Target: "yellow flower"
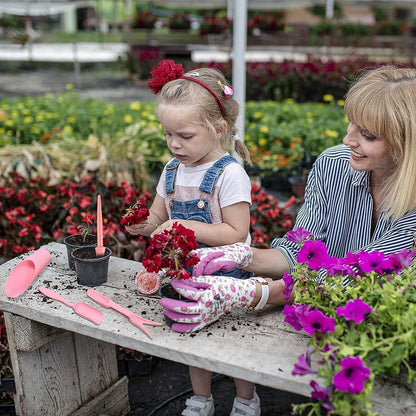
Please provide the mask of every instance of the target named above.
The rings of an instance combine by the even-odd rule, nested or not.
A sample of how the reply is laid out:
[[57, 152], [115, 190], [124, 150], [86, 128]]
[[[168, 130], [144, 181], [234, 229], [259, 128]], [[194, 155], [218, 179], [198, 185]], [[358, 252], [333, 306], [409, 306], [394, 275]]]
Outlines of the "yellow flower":
[[72, 91], [74, 89], [74, 85], [70, 83], [69, 83], [65, 85], [66, 90], [68, 91]]
[[337, 103], [340, 107], [344, 107], [345, 101], [346, 100], [341, 99], [337, 101]]
[[63, 131], [67, 133], [71, 133], [73, 132], [73, 128], [71, 126], [65, 125], [63, 129]]
[[336, 131], [328, 129], [325, 129], [324, 134], [324, 136], [335, 138], [339, 137], [338, 136], [338, 133]]
[[75, 123], [77, 119], [78, 118], [74, 115], [69, 117], [68, 116], [67, 122], [70, 123]]
[[253, 115], [254, 118], [259, 119], [262, 117], [262, 113], [258, 112], [255, 112]]
[[124, 117], [124, 121], [129, 124], [133, 122], [133, 118], [132, 117], [130, 114], [126, 114]]
[[323, 101], [328, 102], [332, 102], [334, 99], [333, 95], [329, 94], [325, 94], [323, 97]]
[[15, 124], [14, 123], [13, 120], [8, 119], [8, 120], [5, 121], [6, 126], [11, 127]]
[[135, 101], [136, 102], [132, 102], [130, 105], [130, 107], [132, 110], [136, 110], [139, 111], [141, 108], [141, 104], [139, 102]]
[[260, 128], [260, 132], [263, 133], [268, 133], [269, 131], [269, 130], [268, 126], [263, 126]]
[[260, 138], [258, 142], [260, 147], [261, 145], [262, 147], [266, 145], [267, 145], [268, 142], [267, 139], [263, 138]]
[[29, 116], [25, 116], [23, 122], [24, 120], [24, 123], [28, 124], [32, 122], [33, 120], [33, 118]]
[[0, 110], [0, 122], [2, 122], [8, 119], [9, 117], [8, 113], [6, 111], [2, 110]]

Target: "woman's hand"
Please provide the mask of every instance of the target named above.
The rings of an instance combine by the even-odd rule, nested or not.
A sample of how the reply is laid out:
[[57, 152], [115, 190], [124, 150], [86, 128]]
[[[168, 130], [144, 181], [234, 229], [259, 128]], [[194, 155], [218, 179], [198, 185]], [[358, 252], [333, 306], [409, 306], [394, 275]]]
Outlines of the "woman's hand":
[[234, 278], [229, 276], [202, 276], [183, 280], [173, 279], [171, 283], [174, 289], [182, 296], [192, 302], [163, 298], [159, 302], [163, 306], [165, 315], [177, 322], [173, 324], [172, 329], [177, 332], [194, 332], [204, 327], [217, 320], [219, 317], [235, 308], [247, 307], [251, 305], [256, 296], [256, 284], [260, 278], [247, 279], [243, 280]]
[[200, 262], [193, 268], [193, 276], [210, 275], [219, 271], [227, 271], [232, 269], [235, 267], [245, 268], [251, 263], [253, 255], [251, 247], [245, 243], [236, 243], [229, 245], [216, 247], [204, 248], [195, 250], [200, 258]]

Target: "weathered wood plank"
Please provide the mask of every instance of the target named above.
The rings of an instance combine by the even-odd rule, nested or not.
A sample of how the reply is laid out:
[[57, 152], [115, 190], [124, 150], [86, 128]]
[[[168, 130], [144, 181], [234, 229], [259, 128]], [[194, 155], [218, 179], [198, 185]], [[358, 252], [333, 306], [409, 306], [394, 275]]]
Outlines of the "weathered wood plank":
[[12, 325], [14, 329], [15, 341], [18, 349], [22, 351], [33, 351], [52, 340], [53, 338], [62, 334], [63, 330], [58, 329], [17, 315], [12, 315]]
[[104, 391], [117, 381], [118, 377], [118, 372], [115, 345], [96, 339], [77, 334], [74, 334], [74, 342], [79, 380], [82, 403], [87, 403]]
[[128, 378], [125, 376], [118, 381], [104, 392], [82, 407], [72, 414], [71, 416], [122, 416], [127, 415], [130, 411], [130, 407], [128, 404]]
[[16, 413], [20, 415], [46, 415], [54, 416], [58, 414], [65, 415], [70, 414], [82, 405], [80, 392], [77, 386], [79, 385], [73, 343], [73, 337], [71, 333], [67, 332], [59, 337], [55, 337], [52, 341], [33, 351], [20, 351], [17, 347], [13, 337], [14, 331], [12, 324], [13, 320], [8, 312], [4, 312], [7, 333], [9, 342], [10, 352], [15, 379], [16, 393], [14, 397]]

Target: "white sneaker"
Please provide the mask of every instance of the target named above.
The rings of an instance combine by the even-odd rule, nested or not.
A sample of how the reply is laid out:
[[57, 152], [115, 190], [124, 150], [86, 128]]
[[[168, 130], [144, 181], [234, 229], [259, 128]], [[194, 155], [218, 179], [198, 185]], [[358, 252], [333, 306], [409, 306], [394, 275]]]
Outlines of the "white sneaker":
[[261, 414], [260, 401], [259, 397], [255, 391], [254, 392], [253, 399], [249, 400], [240, 398], [241, 397], [235, 397], [233, 404], [233, 408], [229, 416], [260, 416]]
[[182, 411], [182, 416], [214, 416], [215, 411], [213, 398], [212, 395], [208, 398], [201, 396], [197, 396], [195, 395], [187, 399], [185, 403], [187, 407]]

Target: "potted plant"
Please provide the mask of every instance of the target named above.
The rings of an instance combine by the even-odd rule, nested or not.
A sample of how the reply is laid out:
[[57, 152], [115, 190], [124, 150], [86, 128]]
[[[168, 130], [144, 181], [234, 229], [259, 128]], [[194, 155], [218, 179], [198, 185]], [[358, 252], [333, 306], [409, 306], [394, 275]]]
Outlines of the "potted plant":
[[90, 234], [90, 227], [95, 220], [94, 216], [90, 214], [86, 214], [82, 220], [82, 224], [78, 226], [78, 230], [81, 230], [81, 234], [76, 234], [68, 236], [64, 239], [64, 244], [66, 245], [68, 258], [68, 264], [70, 269], [75, 271], [75, 266], [72, 254], [74, 250], [80, 247], [95, 246], [97, 242], [97, 238], [96, 235]]
[[133, 24], [133, 28], [136, 29], [153, 29], [156, 22], [158, 21], [158, 17], [150, 11], [138, 11], [136, 14]]
[[80, 284], [88, 286], [96, 286], [106, 282], [108, 274], [109, 261], [112, 251], [109, 247], [104, 247], [103, 230], [101, 195], [97, 195], [97, 246], [86, 246], [76, 248], [72, 253], [72, 257], [74, 261], [78, 282]]
[[173, 13], [168, 19], [168, 26], [170, 30], [189, 30], [191, 27], [191, 21], [189, 13]]
[[[416, 304], [416, 295], [414, 259], [416, 252], [405, 250], [387, 255], [377, 251], [369, 252], [349, 253], [343, 258], [330, 257], [324, 244], [316, 239], [305, 229], [299, 228], [288, 233], [288, 238], [301, 246], [297, 259], [298, 263], [293, 273], [284, 275], [287, 298], [296, 284], [294, 304], [284, 306], [285, 320], [297, 330], [303, 330], [311, 336], [308, 350], [300, 356], [292, 375], [316, 375], [320, 379], [310, 381], [312, 401], [295, 407], [298, 413], [307, 412], [309, 416], [327, 413], [347, 416], [354, 415], [371, 415], [371, 392], [376, 376], [405, 375], [409, 384], [416, 379], [416, 339], [414, 331]], [[319, 277], [326, 274], [324, 281]]]

